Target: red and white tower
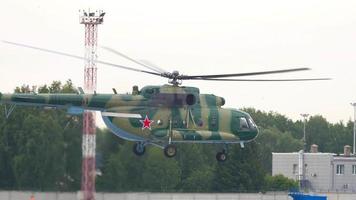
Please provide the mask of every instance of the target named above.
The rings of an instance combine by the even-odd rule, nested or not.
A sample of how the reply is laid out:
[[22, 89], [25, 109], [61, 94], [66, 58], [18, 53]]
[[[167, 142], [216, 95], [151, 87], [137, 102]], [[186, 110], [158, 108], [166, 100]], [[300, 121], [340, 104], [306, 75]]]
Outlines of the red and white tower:
[[[95, 188], [95, 179], [96, 173], [95, 164], [96, 134], [95, 113], [90, 111], [85, 111], [83, 117], [82, 153], [83, 158], [82, 163], [82, 183], [81, 181], [82, 199], [85, 200], [94, 200]], [[105, 14], [103, 11], [90, 12], [90, 11], [87, 12], [83, 10], [80, 17], [80, 24], [84, 24], [85, 28], [85, 54], [84, 83], [84, 89], [86, 93], [93, 94], [96, 89], [97, 83], [97, 69], [96, 65], [97, 55], [96, 53], [97, 47], [98, 25], [103, 23], [103, 18]], [[85, 100], [87, 104], [89, 100]]]

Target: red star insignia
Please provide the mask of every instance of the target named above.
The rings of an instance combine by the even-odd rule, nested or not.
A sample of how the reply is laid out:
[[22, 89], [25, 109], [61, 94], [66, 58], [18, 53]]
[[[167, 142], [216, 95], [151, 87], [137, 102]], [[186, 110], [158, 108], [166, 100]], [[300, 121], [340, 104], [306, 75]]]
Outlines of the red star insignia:
[[146, 129], [146, 128], [150, 130], [151, 130], [151, 123], [155, 122], [153, 121], [155, 120], [150, 120], [146, 114], [146, 116], [144, 120], [140, 120], [140, 121], [142, 124], [142, 130]]

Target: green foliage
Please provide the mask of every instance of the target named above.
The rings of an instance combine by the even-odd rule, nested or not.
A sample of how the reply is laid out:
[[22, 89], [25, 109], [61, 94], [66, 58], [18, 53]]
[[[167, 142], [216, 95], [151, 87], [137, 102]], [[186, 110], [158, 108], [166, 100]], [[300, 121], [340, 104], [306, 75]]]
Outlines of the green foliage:
[[303, 136], [303, 125], [301, 121], [294, 122], [290, 119], [289, 119], [285, 116], [275, 112], [268, 112], [268, 113], [258, 110], [252, 109], [254, 108], [245, 108], [243, 110], [250, 114], [258, 126], [258, 127], [267, 128], [275, 128], [282, 132], [290, 132], [294, 138], [302, 138]]
[[178, 163], [175, 159], [166, 159], [161, 150], [157, 148], [150, 148], [148, 152], [149, 155], [146, 157], [144, 165], [144, 172], [142, 175], [143, 188], [148, 189], [146, 190], [150, 191], [172, 192], [178, 184], [180, 179], [181, 173]]
[[204, 165], [199, 169], [197, 169], [193, 171], [184, 179], [183, 178], [181, 190], [185, 192], [210, 192], [212, 188], [213, 184], [214, 176], [214, 168], [210, 166]]
[[105, 190], [122, 192], [123, 191], [160, 191], [164, 192], [173, 191], [179, 182], [181, 174], [181, 172], [177, 161], [173, 159], [166, 159], [160, 149], [154, 148], [146, 148], [147, 155], [139, 158], [131, 152], [133, 147], [131, 143], [122, 144], [119, 151], [111, 155], [107, 161], [103, 170], [103, 176], [98, 178], [98, 188]]
[[24, 85], [26, 84], [22, 85], [21, 87], [16, 87], [14, 91], [16, 93], [27, 93], [31, 92], [31, 90], [29, 86], [30, 85]]
[[265, 177], [265, 181], [264, 190], [267, 191], [289, 191], [289, 190], [298, 188], [298, 182], [292, 179], [287, 178], [282, 175], [277, 175], [273, 176], [267, 175]]
[[259, 145], [257, 146], [261, 164], [264, 170], [268, 172], [271, 172], [272, 168], [272, 156], [271, 152], [294, 152], [298, 151], [303, 148], [303, 143], [300, 139], [295, 139], [290, 132], [282, 132], [278, 129], [274, 127], [267, 128], [265, 129], [261, 127], [259, 135], [256, 141]]
[[[0, 121], [0, 189], [25, 189], [50, 191], [67, 190], [78, 190], [80, 185], [81, 147], [81, 120], [69, 117], [61, 110], [45, 110], [36, 108], [22, 107], [17, 107], [9, 118], [5, 120], [3, 112], [1, 112]], [[59, 81], [52, 84], [49, 88], [46, 85], [39, 88], [38, 92], [53, 92], [62, 91], [62, 87]], [[25, 93], [30, 92], [29, 86], [24, 85], [15, 89], [15, 92]], [[66, 91], [75, 91], [73, 85], [68, 85]], [[0, 110], [3, 111], [3, 106]]]
[[327, 146], [331, 146], [333, 142], [331, 139], [332, 138], [329, 130], [330, 126], [326, 119], [321, 116], [312, 116], [308, 121], [306, 128], [306, 132], [311, 133], [312, 133], [312, 136], [308, 137], [307, 138], [307, 145], [309, 146], [312, 144], [318, 144], [319, 146], [319, 150], [323, 152], [325, 152], [327, 148]]
[[256, 142], [252, 142], [243, 149], [237, 146], [233, 146], [229, 152], [229, 160], [223, 163], [219, 163], [215, 169], [215, 173], [213, 190], [217, 192], [251, 192], [258, 191], [262, 188], [263, 182], [264, 172], [259, 162], [257, 146]]
[[23, 128], [28, 131], [23, 134], [17, 135], [18, 146], [19, 146], [17, 154], [13, 157], [14, 170], [14, 174], [20, 190], [23, 188], [34, 187], [29, 189], [39, 188], [41, 190], [53, 189], [52, 184], [56, 182], [58, 177], [60, 177], [62, 172], [64, 169], [63, 162], [59, 162], [56, 160], [62, 160], [64, 150], [63, 145], [63, 138], [61, 128], [58, 123], [57, 124], [53, 118], [42, 118], [41, 116], [27, 115], [23, 122]]
[[176, 159], [179, 161], [179, 167], [182, 172], [180, 184], [176, 187], [181, 191], [188, 192], [209, 192], [212, 187], [212, 183], [214, 176], [214, 171], [216, 166], [216, 162], [214, 158], [216, 151], [214, 147], [210, 145], [190, 144], [182, 144], [178, 146], [179, 152]]

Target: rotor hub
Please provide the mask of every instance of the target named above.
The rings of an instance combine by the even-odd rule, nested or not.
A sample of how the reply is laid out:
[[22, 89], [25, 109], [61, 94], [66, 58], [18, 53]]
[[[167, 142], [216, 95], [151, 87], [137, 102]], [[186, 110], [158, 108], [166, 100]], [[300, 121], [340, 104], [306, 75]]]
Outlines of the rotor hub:
[[180, 75], [179, 71], [175, 70], [171, 73], [169, 73], [165, 76], [168, 77], [169, 81], [168, 81], [169, 83], [174, 85], [177, 86], [182, 84], [182, 79], [181, 81], [182, 76]]

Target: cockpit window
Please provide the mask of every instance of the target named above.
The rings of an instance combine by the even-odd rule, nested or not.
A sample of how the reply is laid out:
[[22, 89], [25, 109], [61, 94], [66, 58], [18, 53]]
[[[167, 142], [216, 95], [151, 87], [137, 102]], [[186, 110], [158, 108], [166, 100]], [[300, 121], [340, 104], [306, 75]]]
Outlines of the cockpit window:
[[240, 129], [249, 129], [249, 126], [247, 121], [246, 118], [242, 117], [240, 119]]
[[147, 89], [146, 92], [148, 94], [153, 94], [154, 92], [154, 90], [152, 89]]
[[255, 123], [252, 118], [248, 118], [249, 125], [252, 127], [256, 128], [257, 127]]

